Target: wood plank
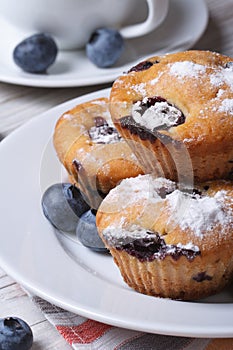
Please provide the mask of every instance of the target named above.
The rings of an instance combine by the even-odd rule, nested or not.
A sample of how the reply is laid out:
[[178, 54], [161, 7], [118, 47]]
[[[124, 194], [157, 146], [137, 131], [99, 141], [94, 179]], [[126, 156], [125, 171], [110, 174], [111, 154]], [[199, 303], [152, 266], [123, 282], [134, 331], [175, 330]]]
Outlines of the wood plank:
[[9, 286], [15, 283], [13, 279], [7, 275], [2, 275], [4, 276], [0, 276], [0, 289], [5, 287], [8, 286]]
[[11, 316], [15, 316], [19, 317], [23, 319], [30, 325], [38, 323], [43, 321], [46, 319], [42, 313], [35, 305], [28, 296], [22, 289], [19, 285], [15, 283], [15, 284], [8, 286], [4, 288], [0, 289], [0, 318]]
[[1, 289], [0, 301], [6, 302], [19, 297], [27, 295], [26, 294], [22, 289], [17, 283], [15, 283]]
[[103, 85], [98, 87], [94, 86], [80, 88], [52, 89], [40, 88], [18, 87], [8, 84], [0, 83], [0, 102], [1, 106], [0, 121], [0, 133], [6, 135], [30, 119], [51, 108], [57, 105], [81, 95], [85, 94], [110, 85]]

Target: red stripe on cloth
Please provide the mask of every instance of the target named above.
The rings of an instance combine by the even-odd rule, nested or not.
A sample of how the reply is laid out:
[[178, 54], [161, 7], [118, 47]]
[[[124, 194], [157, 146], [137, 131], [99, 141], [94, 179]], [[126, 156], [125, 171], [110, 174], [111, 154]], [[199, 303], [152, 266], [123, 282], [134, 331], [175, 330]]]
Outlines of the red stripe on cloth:
[[88, 320], [83, 323], [79, 325], [75, 326], [67, 326], [57, 325], [56, 327], [57, 329], [60, 333], [70, 345], [75, 344], [73, 343], [86, 344], [91, 343], [103, 335], [108, 329], [112, 328], [113, 327], [96, 321], [90, 320]]

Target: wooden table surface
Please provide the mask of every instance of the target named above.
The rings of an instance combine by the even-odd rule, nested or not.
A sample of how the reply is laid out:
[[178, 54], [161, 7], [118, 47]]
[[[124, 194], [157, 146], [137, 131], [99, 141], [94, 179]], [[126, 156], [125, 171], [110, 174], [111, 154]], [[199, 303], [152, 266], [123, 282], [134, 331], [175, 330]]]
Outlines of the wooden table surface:
[[[56, 105], [78, 96], [110, 86], [110, 84], [86, 87], [66, 88], [55, 89], [27, 87], [0, 83], [0, 135], [5, 136], [28, 120]], [[63, 350], [70, 349], [70, 347], [49, 323], [18, 284], [2, 270], [0, 268], [0, 317], [16, 315], [24, 319], [31, 325], [34, 335], [34, 339], [33, 350], [61, 349]], [[216, 51], [233, 57], [233, 0], [206, 0], [209, 10], [209, 22], [206, 30], [203, 36], [193, 48]], [[186, 0], [190, 2], [196, 0]]]

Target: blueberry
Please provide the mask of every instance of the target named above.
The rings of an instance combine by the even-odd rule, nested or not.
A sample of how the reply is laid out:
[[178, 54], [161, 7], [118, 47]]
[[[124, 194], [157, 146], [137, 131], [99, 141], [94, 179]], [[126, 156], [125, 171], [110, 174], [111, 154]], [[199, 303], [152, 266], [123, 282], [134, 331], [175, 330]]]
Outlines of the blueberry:
[[79, 222], [78, 222], [76, 230], [76, 234], [81, 243], [86, 247], [99, 252], [106, 252], [108, 251], [105, 247], [100, 237], [99, 237], [96, 225], [96, 220], [95, 211], [91, 209], [83, 214], [80, 218]]
[[63, 183], [62, 185], [64, 194], [69, 204], [73, 210], [75, 214], [79, 217], [90, 208], [86, 201], [84, 199], [81, 192], [80, 191], [76, 186], [69, 183]]
[[112, 66], [117, 60], [120, 56], [123, 50], [124, 44], [123, 39], [121, 35], [117, 30], [108, 28], [100, 28], [95, 31], [91, 36], [89, 41], [86, 45], [86, 52], [87, 56], [91, 61], [93, 63], [100, 68], [104, 68]]
[[225, 68], [228, 68], [232, 70], [233, 68], [233, 62], [231, 61], [230, 61], [225, 64]]
[[57, 56], [58, 49], [56, 44], [52, 37], [47, 34], [40, 33], [31, 36], [25, 39], [16, 46], [13, 52], [13, 58], [15, 63], [23, 70], [30, 73], [45, 73], [48, 67], [53, 64]]
[[62, 231], [66, 232], [75, 233], [76, 227], [80, 217], [85, 212], [90, 208], [83, 198], [81, 193], [77, 187], [68, 183], [58, 183], [51, 186], [47, 189], [43, 195], [42, 200], [42, 206], [44, 214], [54, 227]]
[[5, 318], [0, 318], [0, 350], [27, 350], [31, 348], [33, 341], [33, 336], [32, 331], [28, 324], [20, 318], [14, 317], [9, 317]]

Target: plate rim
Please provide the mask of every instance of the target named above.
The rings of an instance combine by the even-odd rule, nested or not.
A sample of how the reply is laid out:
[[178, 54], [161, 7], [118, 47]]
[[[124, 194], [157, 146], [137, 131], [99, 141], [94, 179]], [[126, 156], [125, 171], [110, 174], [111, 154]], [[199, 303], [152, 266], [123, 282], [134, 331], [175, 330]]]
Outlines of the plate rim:
[[[150, 297], [133, 291], [112, 286], [110, 282], [104, 281], [91, 274], [87, 275], [73, 259], [67, 255], [54, 235], [49, 235], [45, 237], [52, 245], [55, 251], [54, 256], [57, 257], [63, 250], [62, 257], [63, 257], [62, 266], [72, 267], [72, 271], [80, 273], [79, 279], [84, 276], [89, 284], [89, 279], [97, 286], [101, 285], [104, 291], [104, 296], [99, 289], [94, 297], [92, 302], [107, 303], [101, 310], [100, 306], [92, 305], [87, 309], [85, 303], [73, 299], [73, 292], [69, 291], [69, 298], [64, 301], [63, 290], [64, 286], [60, 286], [60, 291], [51, 292], [51, 286], [47, 284], [46, 286], [41, 285], [41, 280], [36, 283], [32, 278], [28, 278], [27, 272], [20, 270], [21, 264], [17, 266], [13, 266], [11, 261], [6, 256], [6, 251], [1, 254], [4, 244], [0, 246], [0, 265], [4, 270], [26, 289], [50, 302], [67, 310], [89, 318], [115, 326], [138, 331], [168, 335], [198, 337], [202, 338], [209, 337], [229, 337], [233, 336], [233, 325], [223, 320], [232, 315], [233, 307], [233, 303], [219, 304], [212, 303], [184, 302]], [[120, 301], [120, 297], [126, 298], [123, 303], [133, 300], [137, 302], [142, 303], [144, 307], [148, 306], [153, 310], [167, 310], [167, 307], [172, 307], [173, 312], [178, 311], [180, 315], [184, 315], [185, 306], [197, 316], [201, 312], [201, 320], [206, 320], [207, 312], [213, 325], [204, 328], [202, 324], [196, 324], [194, 328], [190, 329], [190, 325], [185, 324], [181, 319], [176, 324], [174, 321], [174, 316], [170, 315], [173, 321], [164, 320], [162, 315], [157, 315], [158, 319], [162, 317], [163, 322], [154, 320], [155, 322], [151, 324], [151, 316], [144, 315], [144, 322], [136, 322], [135, 311], [130, 309], [125, 321], [122, 317], [122, 308], [117, 305], [113, 307], [109, 304], [112, 296], [112, 292], [116, 292], [120, 295], [115, 295], [116, 301]], [[99, 97], [109, 96], [110, 89], [108, 88], [81, 96], [58, 105], [32, 119], [13, 132], [0, 143], [0, 162], [4, 157], [4, 148], [9, 149], [17, 140], [26, 139], [31, 131], [39, 130], [38, 126], [42, 127], [48, 123], [52, 125], [57, 121], [57, 112], [61, 113], [74, 104], [81, 103]], [[40, 224], [49, 231], [53, 230], [46, 219], [40, 217]], [[43, 138], [51, 137], [51, 131], [48, 127], [47, 133]], [[212, 318], [213, 314], [218, 320], [222, 320], [220, 325]], [[118, 314], [112, 315], [111, 311], [119, 308]], [[21, 238], [28, 238], [25, 231]], [[88, 293], [85, 289], [80, 293]], [[39, 140], [40, 133], [37, 133], [37, 137]], [[39, 153], [43, 151], [40, 146]], [[4, 186], [0, 184], [0, 189]], [[42, 212], [38, 215], [42, 217]], [[0, 198], [0, 207], [2, 202]], [[43, 141], [40, 140], [42, 146]], [[33, 238], [37, 240], [40, 238]]]

